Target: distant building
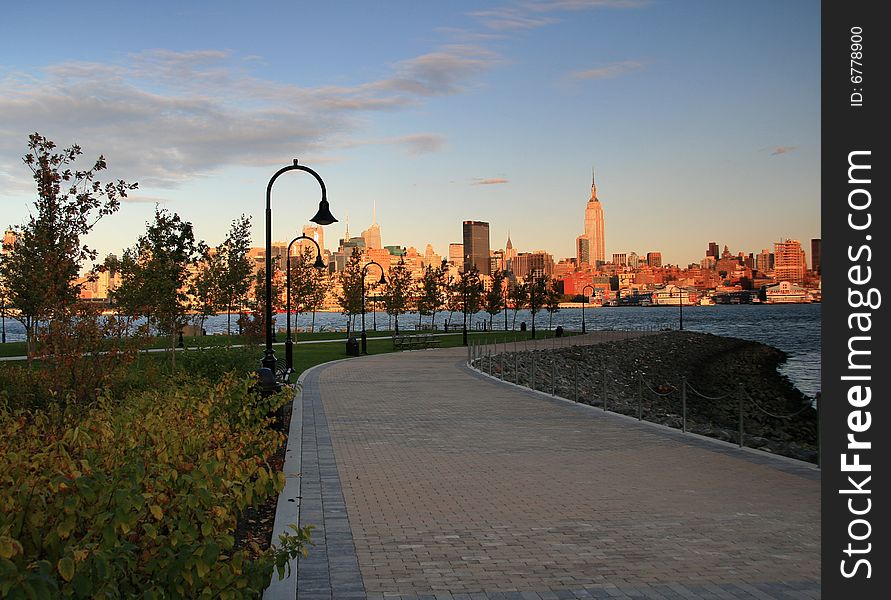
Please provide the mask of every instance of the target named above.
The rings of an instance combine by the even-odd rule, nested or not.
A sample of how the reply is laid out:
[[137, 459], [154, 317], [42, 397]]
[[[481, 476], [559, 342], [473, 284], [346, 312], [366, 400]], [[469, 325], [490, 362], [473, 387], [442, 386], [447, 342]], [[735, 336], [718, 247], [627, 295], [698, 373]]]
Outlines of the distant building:
[[662, 267], [662, 259], [661, 252], [648, 252], [646, 257], [647, 265], [650, 267]]
[[811, 239], [811, 270], [816, 273], [821, 275], [821, 238], [814, 239]]
[[775, 258], [774, 271], [774, 278], [778, 281], [788, 281], [797, 284], [803, 283], [806, 267], [804, 254], [799, 240], [787, 239], [784, 241], [774, 243], [774, 254]]
[[755, 269], [764, 274], [771, 273], [774, 268], [774, 254], [767, 249], [764, 249], [755, 256]]
[[448, 262], [453, 265], [463, 266], [463, 261], [464, 255], [463, 244], [454, 243], [450, 243], [449, 246], [448, 258]]
[[554, 261], [552, 255], [542, 250], [538, 250], [531, 253], [520, 253], [513, 261], [513, 273], [518, 278], [522, 278], [532, 272], [543, 275], [552, 276], [554, 271]]
[[576, 237], [576, 252], [577, 264], [582, 265], [591, 265], [590, 254], [590, 239], [584, 235]]
[[715, 258], [716, 260], [720, 257], [719, 254], [720, 253], [719, 246], [715, 241], [710, 241], [707, 249], [706, 256], [710, 256]]
[[378, 249], [382, 248], [380, 227], [377, 223], [373, 223], [367, 230], [362, 231], [361, 236], [364, 242], [366, 248], [374, 249]]
[[619, 266], [627, 266], [628, 262], [626, 253], [612, 253], [612, 264]]
[[464, 258], [463, 263], [465, 272], [469, 270], [474, 265], [482, 275], [491, 275], [490, 262], [489, 223], [478, 221], [463, 221], [463, 242]]
[[584, 237], [588, 239], [588, 263], [593, 266], [597, 266], [597, 261], [606, 261], [604, 230], [604, 217], [603, 208], [600, 201], [597, 196], [596, 185], [593, 170], [592, 172], [592, 179], [591, 196], [587, 203], [585, 211], [585, 224]]
[[807, 290], [784, 279], [777, 284], [772, 286], [765, 287], [765, 301], [768, 303], [806, 303], [812, 301], [808, 296]]

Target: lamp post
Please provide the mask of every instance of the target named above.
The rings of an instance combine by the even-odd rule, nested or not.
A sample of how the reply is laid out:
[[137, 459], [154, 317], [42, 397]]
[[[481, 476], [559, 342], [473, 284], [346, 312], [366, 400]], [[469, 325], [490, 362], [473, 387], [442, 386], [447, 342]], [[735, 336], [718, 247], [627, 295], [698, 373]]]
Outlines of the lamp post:
[[0, 298], [0, 319], [2, 319], [2, 341], [1, 343], [6, 344], [5, 314], [6, 307], [5, 303], [5, 295]]
[[277, 171], [270, 179], [267, 186], [265, 219], [266, 223], [265, 271], [265, 324], [266, 330], [264, 355], [261, 363], [262, 367], [270, 369], [274, 375], [276, 368], [276, 357], [272, 346], [273, 342], [272, 278], [272, 226], [271, 193], [274, 182], [279, 176], [288, 171], [297, 170], [306, 172], [313, 176], [320, 185], [322, 194], [317, 213], [310, 221], [323, 226], [331, 224], [338, 221], [330, 212], [325, 184], [321, 178], [314, 170], [298, 164], [298, 160], [294, 159], [292, 164]]
[[291, 251], [293, 244], [299, 240], [304, 239], [311, 241], [316, 247], [317, 251], [317, 256], [313, 266], [318, 269], [324, 269], [326, 265], [322, 259], [320, 246], [314, 239], [305, 235], [301, 235], [296, 237], [288, 244], [286, 254], [286, 336], [285, 347], [286, 379], [293, 371], [293, 342], [291, 332], [291, 274], [290, 265]]
[[593, 294], [595, 290], [592, 285], [589, 284], [584, 287], [582, 291], [583, 298], [582, 315], [582, 328], [581, 330], [582, 334], [586, 333], [585, 312], [585, 308], [588, 296], [584, 293], [586, 289], [591, 288]]
[[683, 332], [683, 295], [680, 286], [677, 287], [679, 302], [679, 330]]
[[509, 292], [510, 282], [509, 278], [505, 274], [504, 281], [504, 306], [505, 324], [504, 329], [506, 333], [508, 329], [508, 310]]
[[361, 350], [362, 354], [367, 354], [367, 336], [365, 326], [365, 279], [366, 271], [370, 265], [375, 265], [381, 269], [381, 277], [378, 283], [382, 285], [386, 284], [386, 280], [383, 268], [380, 264], [372, 260], [363, 267], [361, 271], [361, 288], [362, 302], [361, 309], [362, 319]]

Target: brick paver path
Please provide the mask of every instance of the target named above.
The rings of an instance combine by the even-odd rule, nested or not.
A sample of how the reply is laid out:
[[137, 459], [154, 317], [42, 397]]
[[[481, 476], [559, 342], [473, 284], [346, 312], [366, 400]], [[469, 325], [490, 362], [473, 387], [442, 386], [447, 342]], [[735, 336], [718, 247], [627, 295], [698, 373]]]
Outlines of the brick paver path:
[[466, 351], [444, 349], [381, 355], [342, 362], [311, 372], [304, 395], [302, 524], [316, 523], [318, 544], [300, 565], [298, 598], [537, 599], [560, 598], [819, 598], [819, 474], [815, 469], [670, 432], [602, 411], [554, 399], [481, 376], [465, 367]]

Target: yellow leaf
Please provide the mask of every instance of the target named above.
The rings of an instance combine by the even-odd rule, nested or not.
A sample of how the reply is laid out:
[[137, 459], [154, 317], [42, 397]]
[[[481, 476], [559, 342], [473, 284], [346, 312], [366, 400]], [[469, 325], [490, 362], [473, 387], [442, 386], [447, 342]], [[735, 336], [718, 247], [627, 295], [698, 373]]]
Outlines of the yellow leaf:
[[6, 559], [10, 559], [14, 556], [22, 551], [22, 545], [16, 540], [6, 536], [0, 536], [0, 558]]
[[57, 564], [57, 568], [61, 576], [66, 582], [70, 582], [74, 575], [75, 571], [75, 564], [71, 557], [66, 556], [59, 560]]
[[150, 511], [157, 520], [161, 520], [163, 517], [163, 511], [160, 506], [155, 504], [150, 506]]

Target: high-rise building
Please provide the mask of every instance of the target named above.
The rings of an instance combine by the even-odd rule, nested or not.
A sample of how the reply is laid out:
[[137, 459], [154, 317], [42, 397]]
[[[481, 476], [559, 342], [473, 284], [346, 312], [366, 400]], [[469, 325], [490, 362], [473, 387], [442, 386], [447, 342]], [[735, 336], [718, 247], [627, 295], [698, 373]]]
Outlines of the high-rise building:
[[474, 265], [482, 275], [490, 275], [489, 223], [478, 221], [463, 221], [463, 241], [464, 259], [463, 263], [465, 272]]
[[504, 254], [504, 265], [503, 270], [508, 271], [512, 270], [512, 263], [513, 259], [517, 256], [517, 252], [512, 243], [509, 232], [506, 244]]
[[448, 260], [451, 264], [463, 267], [464, 253], [463, 244], [453, 243], [449, 243], [449, 249]]
[[709, 244], [708, 249], [705, 256], [710, 256], [716, 259], [720, 258], [720, 251], [719, 246], [716, 242], [712, 241]]
[[552, 276], [554, 269], [554, 263], [553, 256], [545, 251], [540, 250], [530, 253], [519, 253], [514, 259], [513, 272], [516, 277], [521, 278], [532, 272], [538, 275], [543, 275]]
[[377, 223], [373, 223], [367, 230], [362, 231], [361, 236], [365, 243], [365, 248], [378, 249], [382, 248], [380, 227]]
[[811, 239], [811, 270], [818, 274], [821, 274], [821, 238], [814, 239]]
[[774, 268], [774, 254], [769, 251], [769, 249], [763, 249], [761, 252], [755, 255], [755, 269], [764, 274], [771, 272]]
[[806, 265], [803, 251], [799, 240], [786, 239], [785, 241], [774, 243], [774, 278], [778, 281], [787, 281], [798, 284], [803, 282]]
[[620, 266], [627, 266], [628, 262], [627, 261], [628, 258], [627, 253], [612, 253], [612, 264]]
[[596, 186], [593, 169], [592, 172], [592, 179], [591, 196], [586, 206], [585, 213], [585, 228], [584, 235], [588, 240], [589, 255], [588, 260], [589, 264], [597, 266], [598, 261], [603, 262], [606, 260], [604, 230], [604, 218], [602, 206], [597, 196]]
[[648, 252], [646, 258], [648, 267], [662, 267], [662, 259], [661, 252]]
[[579, 266], [584, 265], [591, 265], [590, 256], [590, 244], [589, 239], [584, 235], [576, 237], [576, 253], [577, 263]]

